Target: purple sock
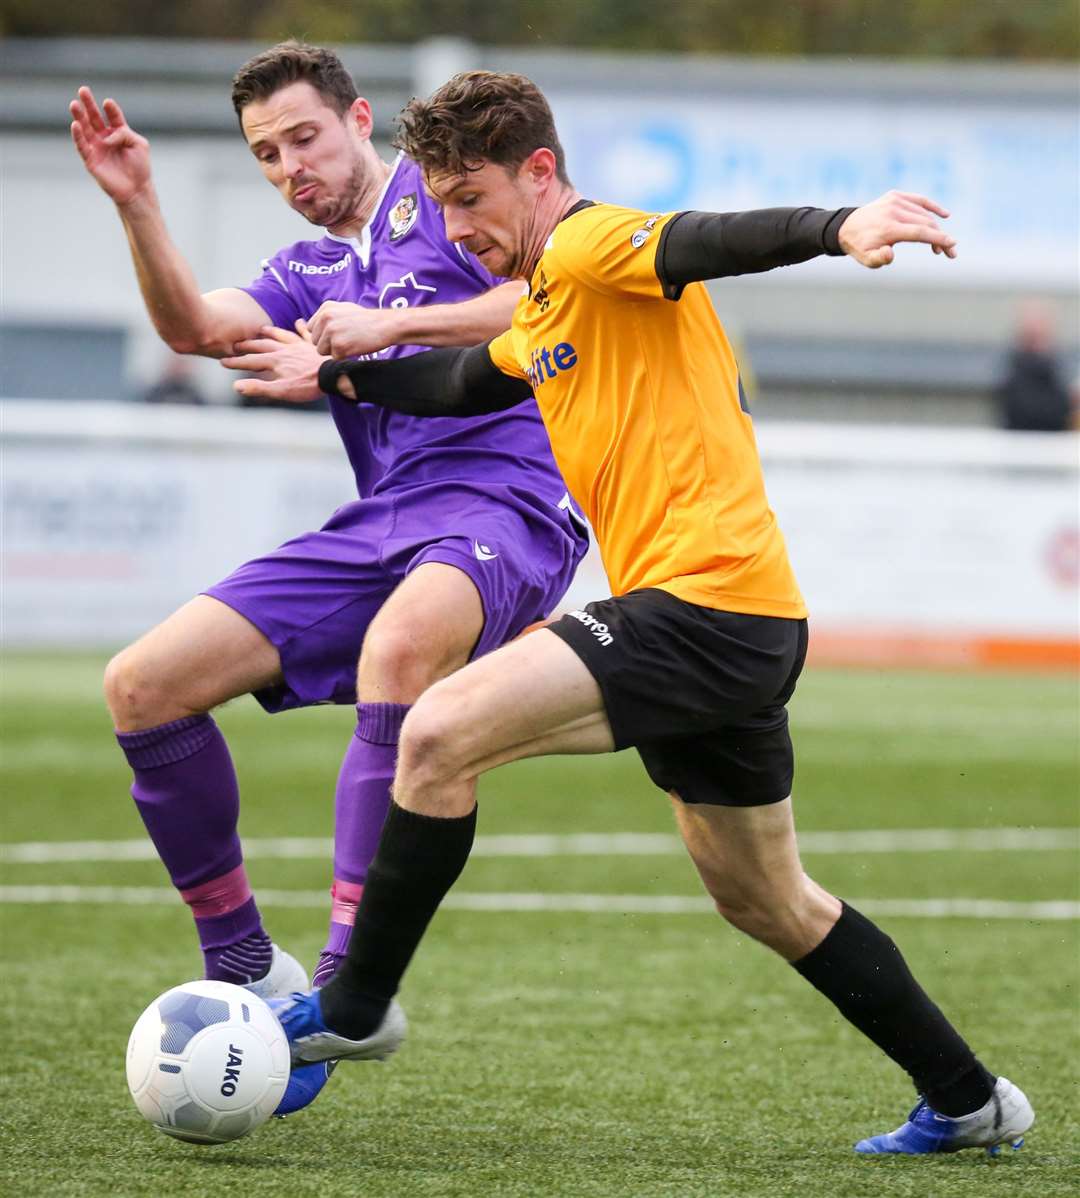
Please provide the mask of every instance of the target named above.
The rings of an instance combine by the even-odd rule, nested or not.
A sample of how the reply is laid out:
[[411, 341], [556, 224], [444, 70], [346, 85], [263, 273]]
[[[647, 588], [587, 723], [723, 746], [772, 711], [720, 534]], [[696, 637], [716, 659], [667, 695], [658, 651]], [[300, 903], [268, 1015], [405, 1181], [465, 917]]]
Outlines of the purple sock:
[[[203, 939], [203, 949], [206, 979], [224, 981], [239, 985], [246, 985], [262, 978], [268, 973], [272, 962], [273, 946], [269, 936], [260, 926], [240, 940], [220, 946], [208, 946]], [[258, 912], [252, 897], [247, 904], [258, 921]], [[196, 919], [202, 939], [204, 931], [203, 921]], [[239, 915], [243, 907], [232, 914]]]
[[335, 836], [333, 905], [327, 942], [315, 971], [313, 983], [319, 987], [332, 976], [347, 949], [359, 896], [369, 865], [375, 854], [389, 805], [400, 729], [411, 705], [388, 703], [358, 703], [358, 723], [346, 752], [339, 774], [335, 798]]
[[262, 975], [269, 966], [269, 944], [245, 874], [238, 834], [239, 792], [233, 764], [223, 736], [210, 715], [195, 715], [140, 732], [116, 733], [118, 741], [134, 773], [132, 795], [145, 826], [174, 885], [193, 911], [209, 977], [218, 977], [222, 950], [243, 944], [237, 969], [226, 967], [222, 980], [234, 980], [233, 973]]
[[[363, 889], [362, 885], [346, 883], [336, 880], [331, 890], [333, 903], [327, 943], [320, 956], [312, 976], [312, 988], [320, 988], [333, 977], [345, 957], [355, 921], [356, 909]], [[349, 895], [348, 899], [342, 900], [342, 891]]]

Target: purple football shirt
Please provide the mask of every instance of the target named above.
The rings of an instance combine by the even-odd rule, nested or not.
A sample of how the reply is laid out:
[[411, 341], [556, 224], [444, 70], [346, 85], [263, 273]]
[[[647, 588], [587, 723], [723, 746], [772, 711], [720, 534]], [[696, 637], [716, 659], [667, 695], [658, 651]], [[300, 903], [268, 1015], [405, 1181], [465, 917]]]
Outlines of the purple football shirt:
[[[328, 233], [318, 240], [295, 242], [264, 262], [263, 274], [244, 290], [260, 304], [275, 326], [292, 329], [297, 318], [310, 318], [324, 301], [333, 300], [380, 308], [449, 303], [468, 299], [501, 282], [461, 247], [447, 241], [441, 209], [425, 194], [419, 166], [401, 156], [394, 166], [371, 219], [358, 238], [344, 238]], [[534, 401], [504, 412], [473, 418], [416, 418], [331, 397], [331, 410], [348, 455], [361, 498], [393, 488], [456, 479], [519, 485], [551, 503], [566, 493]], [[421, 352], [425, 346], [393, 346], [374, 355], [385, 360]]]

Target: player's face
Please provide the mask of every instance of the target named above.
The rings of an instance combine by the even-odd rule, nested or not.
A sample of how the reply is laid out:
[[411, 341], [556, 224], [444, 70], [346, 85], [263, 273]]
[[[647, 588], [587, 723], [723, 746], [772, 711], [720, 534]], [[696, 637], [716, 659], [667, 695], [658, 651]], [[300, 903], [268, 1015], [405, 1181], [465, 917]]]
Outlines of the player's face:
[[506, 277], [525, 277], [530, 268], [539, 196], [525, 167], [515, 171], [498, 164], [489, 162], [461, 176], [430, 174], [426, 181], [428, 191], [443, 209], [448, 240], [462, 243], [493, 274]]
[[368, 167], [364, 149], [369, 143], [371, 123], [370, 108], [365, 100], [359, 100], [341, 117], [308, 82], [298, 82], [283, 88], [266, 99], [248, 104], [242, 111], [242, 125], [245, 137], [263, 172], [289, 205], [313, 224], [330, 228], [353, 219], [358, 203], [369, 188]]

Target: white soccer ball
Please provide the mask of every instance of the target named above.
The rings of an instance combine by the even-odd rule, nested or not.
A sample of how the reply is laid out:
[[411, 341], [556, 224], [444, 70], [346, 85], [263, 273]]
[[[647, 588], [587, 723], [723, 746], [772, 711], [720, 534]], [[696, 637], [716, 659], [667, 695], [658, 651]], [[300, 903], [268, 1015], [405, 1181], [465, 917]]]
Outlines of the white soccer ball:
[[289, 1081], [291, 1053], [285, 1033], [265, 1002], [245, 988], [222, 982], [199, 980], [176, 986], [155, 999], [135, 1023], [127, 1048], [126, 1070], [129, 1089], [140, 1113], [160, 1131], [182, 1140], [207, 1144], [236, 1140], [267, 1120], [276, 1108]]

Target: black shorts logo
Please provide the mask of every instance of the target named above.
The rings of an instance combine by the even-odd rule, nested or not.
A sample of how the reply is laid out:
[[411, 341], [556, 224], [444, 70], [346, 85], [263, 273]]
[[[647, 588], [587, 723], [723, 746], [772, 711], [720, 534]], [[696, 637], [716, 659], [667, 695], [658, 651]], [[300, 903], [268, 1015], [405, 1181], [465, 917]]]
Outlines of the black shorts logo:
[[604, 647], [612, 644], [614, 639], [607, 624], [598, 620], [586, 611], [576, 610], [568, 613], [569, 616], [581, 622]]

